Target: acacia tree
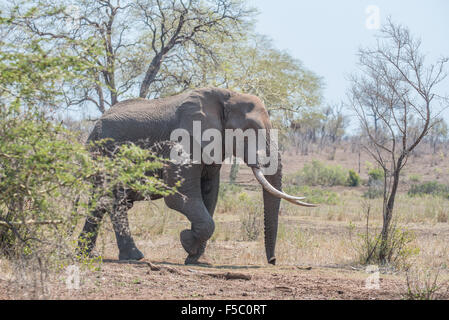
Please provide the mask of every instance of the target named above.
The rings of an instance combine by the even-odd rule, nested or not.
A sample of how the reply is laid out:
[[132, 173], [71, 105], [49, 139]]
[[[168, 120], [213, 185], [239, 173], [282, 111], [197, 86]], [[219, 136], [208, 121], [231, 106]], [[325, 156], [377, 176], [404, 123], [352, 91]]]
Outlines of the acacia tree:
[[[358, 117], [362, 129], [368, 138], [363, 147], [375, 160], [383, 170], [384, 174], [383, 207], [383, 223], [378, 254], [380, 262], [385, 263], [390, 259], [388, 248], [390, 225], [392, 219], [395, 200], [400, 180], [400, 173], [406, 164], [411, 153], [426, 136], [437, 121], [439, 114], [448, 100], [437, 94], [439, 84], [446, 78], [445, 65], [448, 59], [443, 58], [432, 64], [425, 64], [425, 58], [420, 49], [421, 42], [412, 36], [408, 28], [394, 24], [391, 20], [382, 28], [377, 39], [377, 46], [371, 49], [360, 49], [359, 54], [359, 62], [361, 75], [353, 75], [351, 79], [352, 85], [349, 95], [350, 104]], [[377, 127], [373, 120], [377, 120]]]
[[[82, 55], [91, 67], [82, 80], [65, 86], [67, 105], [93, 104], [102, 113], [119, 101], [121, 97], [156, 97], [161, 95], [161, 90], [168, 82], [182, 78], [179, 73], [168, 77], [160, 76], [161, 68], [172, 66], [190, 67], [193, 57], [202, 56], [206, 59], [214, 59], [218, 53], [207, 45], [208, 35], [212, 34], [218, 38], [232, 38], [241, 31], [250, 21], [254, 11], [247, 8], [242, 0], [96, 0], [66, 1], [41, 0], [36, 4], [31, 4], [25, 0], [18, 0], [9, 9], [16, 17], [15, 22], [17, 38], [26, 31], [28, 42], [38, 38], [52, 40], [53, 48], [68, 47], [75, 53]], [[29, 10], [30, 6], [34, 6], [34, 10]]]
[[249, 33], [237, 41], [222, 41], [216, 43], [217, 51], [222, 52], [216, 64], [212, 65], [203, 64], [201, 83], [213, 83], [220, 86], [256, 95], [263, 100], [271, 116], [276, 118], [282, 125], [286, 125], [297, 115], [300, 110], [306, 107], [319, 105], [321, 100], [321, 91], [322, 83], [320, 78], [316, 74], [304, 67], [300, 60], [293, 57], [287, 52], [278, 49], [274, 47], [271, 40], [265, 36], [253, 33]]

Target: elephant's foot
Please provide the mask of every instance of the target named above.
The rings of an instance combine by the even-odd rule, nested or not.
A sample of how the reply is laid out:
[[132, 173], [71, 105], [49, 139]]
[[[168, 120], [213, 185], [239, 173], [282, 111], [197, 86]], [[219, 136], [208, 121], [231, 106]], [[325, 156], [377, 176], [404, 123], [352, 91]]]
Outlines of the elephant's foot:
[[181, 243], [184, 249], [187, 251], [188, 255], [185, 261], [185, 265], [212, 265], [208, 261], [204, 259], [204, 256], [200, 261], [200, 258], [203, 254], [205, 250], [206, 245], [206, 241], [198, 241], [193, 235], [192, 230], [183, 230], [180, 235]]
[[194, 236], [192, 231], [190, 230], [183, 230], [180, 234], [180, 240], [183, 247], [188, 254], [189, 252], [189, 256], [195, 256], [199, 254], [198, 259], [200, 255], [201, 256], [202, 252], [199, 252], [200, 247], [200, 243], [199, 242]]
[[204, 257], [200, 260], [201, 255], [191, 255], [189, 254], [187, 258], [185, 260], [185, 265], [198, 265], [211, 266], [212, 264], [208, 261], [204, 259]]
[[121, 250], [120, 251], [119, 256], [119, 260], [140, 260], [144, 258], [144, 256], [142, 252], [138, 249], [135, 247], [130, 247], [132, 248]]

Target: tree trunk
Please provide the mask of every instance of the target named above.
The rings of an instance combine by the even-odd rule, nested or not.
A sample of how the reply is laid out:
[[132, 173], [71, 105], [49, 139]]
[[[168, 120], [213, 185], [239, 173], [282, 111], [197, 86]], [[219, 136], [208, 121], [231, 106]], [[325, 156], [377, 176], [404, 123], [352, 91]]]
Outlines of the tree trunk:
[[235, 157], [233, 157], [233, 162], [230, 170], [230, 174], [229, 178], [230, 180], [230, 184], [235, 184], [237, 175], [239, 170], [239, 164], [237, 162], [237, 158]]
[[142, 98], [146, 98], [148, 94], [149, 89], [160, 69], [164, 55], [161, 52], [154, 57], [149, 66], [147, 70], [143, 81], [141, 85], [140, 90], [139, 96]]
[[[401, 156], [398, 160], [395, 170], [393, 174], [393, 181], [392, 188], [389, 195], [385, 194], [384, 195], [384, 202], [386, 202], [383, 209], [383, 224], [381, 234], [381, 240], [379, 252], [379, 259], [382, 264], [384, 264], [388, 262], [390, 258], [388, 254], [389, 249], [388, 245], [390, 233], [390, 224], [392, 219], [395, 199], [397, 193], [397, 189], [399, 184], [399, 177], [402, 164], [403, 157]], [[386, 173], [385, 175], [384, 188], [386, 187]], [[388, 196], [388, 201], [385, 201], [387, 198]]]

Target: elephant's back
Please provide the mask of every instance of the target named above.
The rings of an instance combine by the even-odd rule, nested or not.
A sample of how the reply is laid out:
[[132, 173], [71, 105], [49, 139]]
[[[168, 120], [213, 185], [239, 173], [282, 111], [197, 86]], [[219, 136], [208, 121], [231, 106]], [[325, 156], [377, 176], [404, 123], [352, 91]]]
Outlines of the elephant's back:
[[186, 94], [182, 94], [165, 98], [150, 100], [141, 98], [126, 100], [118, 103], [108, 110], [97, 122], [88, 140], [97, 140], [110, 138], [116, 141], [138, 141], [144, 139], [156, 142], [157, 141], [169, 140], [172, 127], [176, 126], [176, 108], [183, 103], [187, 96]]
[[173, 111], [172, 109], [182, 104], [184, 100], [188, 97], [189, 93], [186, 93], [164, 98], [150, 100], [142, 98], [129, 99], [118, 103], [105, 112], [101, 118], [102, 119], [116, 119], [121, 120], [125, 118], [129, 118], [139, 120], [143, 119], [148, 120], [159, 117], [164, 118]]

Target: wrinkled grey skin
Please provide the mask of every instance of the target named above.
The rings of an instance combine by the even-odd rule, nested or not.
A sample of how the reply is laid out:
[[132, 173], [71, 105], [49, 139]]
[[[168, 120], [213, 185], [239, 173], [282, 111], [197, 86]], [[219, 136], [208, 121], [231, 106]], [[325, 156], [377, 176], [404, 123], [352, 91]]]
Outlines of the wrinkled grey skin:
[[[153, 100], [135, 99], [124, 101], [114, 106], [99, 119], [88, 140], [111, 138], [118, 142], [125, 141], [136, 142], [143, 139], [149, 139], [150, 144], [170, 140], [170, 134], [174, 129], [183, 128], [192, 133], [192, 121], [201, 121], [202, 131], [212, 127], [224, 133], [224, 129], [271, 129], [268, 113], [262, 101], [255, 96], [236, 93], [228, 90], [215, 88], [203, 88], [167, 98]], [[210, 165], [200, 164], [185, 166], [170, 164], [163, 172], [163, 180], [169, 185], [173, 185], [181, 176], [184, 181], [178, 190], [185, 198], [178, 194], [171, 195], [164, 198], [168, 207], [182, 213], [191, 223], [191, 228], [181, 232], [180, 236], [181, 244], [188, 254], [185, 264], [195, 264], [204, 252], [207, 240], [212, 236], [215, 227], [213, 217], [218, 195], [221, 164]], [[138, 260], [143, 258], [143, 254], [138, 250], [131, 235], [128, 222], [127, 212], [140, 197], [132, 194], [116, 194], [112, 212], [110, 214], [118, 244], [120, 260]], [[269, 263], [275, 264], [275, 250], [280, 200], [263, 189], [264, 211], [265, 239], [266, 254]], [[97, 208], [87, 220], [80, 236], [89, 253], [94, 248], [100, 222], [105, 213], [105, 209]], [[281, 165], [279, 157], [278, 173], [265, 178], [276, 188], [281, 191]]]

